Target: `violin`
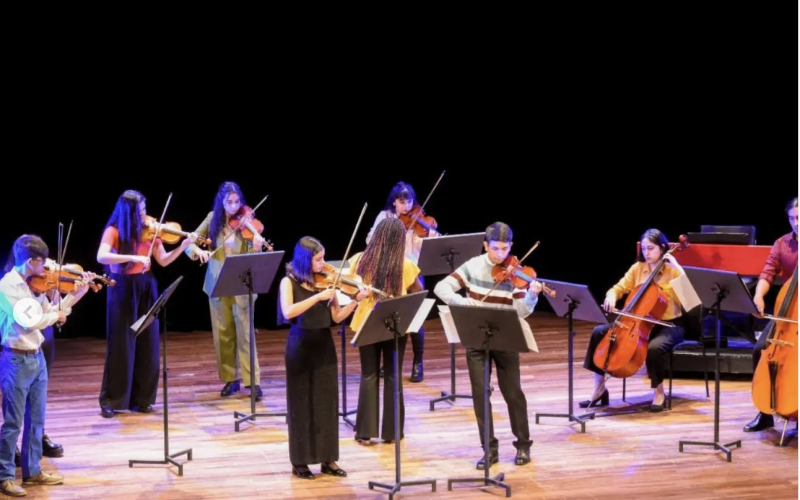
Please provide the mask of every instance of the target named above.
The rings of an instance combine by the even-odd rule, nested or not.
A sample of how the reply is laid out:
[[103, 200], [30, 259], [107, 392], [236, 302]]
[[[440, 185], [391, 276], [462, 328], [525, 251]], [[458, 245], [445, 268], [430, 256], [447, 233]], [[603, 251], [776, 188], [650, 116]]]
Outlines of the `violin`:
[[[75, 290], [75, 282], [82, 279], [83, 268], [76, 264], [64, 264], [59, 271], [50, 266], [45, 266], [45, 272], [39, 275], [29, 276], [26, 280], [30, 289], [36, 293], [45, 293], [51, 290], [57, 289], [59, 293], [69, 293]], [[105, 274], [101, 276], [96, 276], [94, 280], [86, 285], [95, 292], [99, 292], [102, 288], [102, 285], [111, 286], [116, 286], [116, 281], [107, 277]], [[101, 284], [95, 283], [98, 280]]]
[[[151, 242], [157, 237], [162, 239], [163, 242], [169, 244], [177, 244], [183, 238], [188, 237], [190, 233], [183, 231], [178, 223], [172, 222], [163, 223], [156, 236], [156, 228], [158, 225], [158, 220], [152, 216], [146, 215], [144, 223], [144, 227], [140, 237], [142, 242]], [[196, 243], [201, 246], [206, 246], [211, 244], [210, 238], [198, 238]]]
[[[666, 311], [669, 301], [667, 294], [655, 283], [655, 277], [659, 275], [666, 261], [663, 257], [644, 283], [632, 289], [622, 312], [605, 334], [598, 345], [593, 357], [594, 363], [610, 375], [617, 378], [627, 378], [637, 373], [646, 360], [649, 344], [649, 336], [655, 324], [653, 320], [659, 322]], [[664, 255], [683, 250], [689, 243], [688, 237], [681, 235], [678, 244], [673, 245]]]
[[417, 205], [408, 212], [408, 214], [400, 214], [398, 217], [404, 224], [407, 230], [413, 230], [416, 235], [420, 237], [428, 237], [431, 230], [436, 230], [438, 225], [434, 217], [425, 215], [421, 206]]
[[[520, 262], [516, 256], [510, 255], [501, 263], [496, 264], [492, 270], [492, 276], [495, 283], [507, 281], [514, 287], [520, 289], [528, 289], [532, 283], [537, 278], [537, 274], [533, 267], [527, 266], [520, 266]], [[544, 283], [538, 282], [542, 287], [542, 291], [552, 297], [556, 297], [556, 292]]]
[[762, 335], [767, 335], [767, 346], [762, 352], [761, 357], [754, 373], [752, 384], [752, 400], [761, 413], [770, 414], [776, 413], [786, 419], [798, 420], [798, 299], [797, 295], [798, 271], [795, 267], [793, 278], [783, 285], [775, 301], [779, 308], [773, 320], [775, 325], [768, 331], [764, 331]]
[[315, 282], [314, 287], [319, 290], [324, 290], [334, 286], [343, 293], [351, 298], [357, 296], [361, 287], [383, 296], [389, 296], [386, 293], [363, 283], [363, 279], [358, 274], [348, 274], [342, 273], [337, 281], [338, 270], [332, 265], [325, 263], [322, 271], [318, 273], [314, 273]]
[[[244, 239], [253, 242], [255, 234], [261, 234], [264, 229], [263, 223], [254, 217], [254, 210], [247, 206], [242, 206], [237, 212], [230, 217], [228, 221], [229, 227], [235, 231], [239, 231]], [[274, 249], [270, 240], [265, 240], [265, 248], [271, 253]]]

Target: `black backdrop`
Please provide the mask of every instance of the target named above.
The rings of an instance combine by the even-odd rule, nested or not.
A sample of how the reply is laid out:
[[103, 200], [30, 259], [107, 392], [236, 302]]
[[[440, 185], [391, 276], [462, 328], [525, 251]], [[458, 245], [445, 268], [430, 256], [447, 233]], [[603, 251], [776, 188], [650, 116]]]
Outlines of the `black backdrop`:
[[[420, 51], [418, 60], [399, 63], [387, 55], [365, 66], [344, 61], [338, 67], [321, 55], [318, 69], [283, 60], [264, 68], [269, 79], [222, 63], [217, 54], [188, 50], [183, 60], [158, 67], [110, 58], [102, 68], [80, 57], [61, 60], [59, 86], [48, 79], [30, 79], [11, 95], [2, 182], [3, 229], [0, 238], [3, 257], [20, 233], [42, 234], [55, 254], [57, 223], [75, 221], [66, 261], [99, 271], [95, 256], [104, 226], [121, 191], [136, 188], [147, 196], [150, 215], [158, 217], [170, 191], [174, 195], [166, 218], [191, 231], [211, 208], [213, 197], [222, 180], [238, 181], [252, 206], [267, 194], [271, 196], [258, 212], [269, 238], [289, 256], [296, 241], [307, 233], [321, 239], [331, 260], [342, 256], [363, 203], [370, 204], [352, 251], [363, 250], [365, 235], [395, 181], [411, 182], [423, 200], [442, 170], [448, 171], [426, 209], [448, 234], [481, 231], [496, 219], [509, 223], [516, 233], [515, 251], [521, 256], [537, 239], [542, 244], [528, 260], [541, 277], [589, 284], [598, 298], [633, 263], [637, 237], [650, 226], [662, 229], [672, 239], [703, 224], [756, 225], [758, 243], [768, 245], [790, 229], [782, 208], [798, 192], [797, 3], [749, 6], [747, 11], [639, 12], [648, 23], [614, 23], [531, 47], [510, 48], [489, 40], [481, 51], [453, 48], [444, 65], [432, 51]], [[210, 328], [207, 300], [201, 289], [204, 269], [183, 256], [167, 268], [154, 267], [161, 290], [180, 274], [186, 277], [169, 304], [170, 328], [179, 332]], [[64, 336], [104, 336], [105, 291], [85, 297], [63, 329]], [[277, 296], [272, 292], [256, 301], [256, 326], [263, 329], [275, 328]]]

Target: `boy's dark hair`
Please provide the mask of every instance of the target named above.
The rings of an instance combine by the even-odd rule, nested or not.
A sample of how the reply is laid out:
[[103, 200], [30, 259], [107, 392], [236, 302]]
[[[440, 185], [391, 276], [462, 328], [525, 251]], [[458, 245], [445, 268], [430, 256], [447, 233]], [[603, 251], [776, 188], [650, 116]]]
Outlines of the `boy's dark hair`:
[[513, 242], [513, 232], [509, 225], [501, 222], [495, 222], [486, 228], [486, 234], [485, 238], [487, 242], [491, 241], [506, 242]]
[[26, 260], [39, 258], [44, 259], [48, 258], [49, 251], [48, 247], [44, 241], [37, 235], [30, 235], [26, 234], [19, 237], [15, 242], [13, 248], [13, 252], [15, 265], [22, 265]]

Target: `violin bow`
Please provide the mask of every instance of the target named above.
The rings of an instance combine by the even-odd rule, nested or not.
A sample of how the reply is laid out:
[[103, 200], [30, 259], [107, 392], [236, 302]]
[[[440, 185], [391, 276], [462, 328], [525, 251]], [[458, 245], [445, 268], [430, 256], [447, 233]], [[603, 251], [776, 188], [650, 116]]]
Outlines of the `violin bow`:
[[209, 259], [218, 251], [223, 247], [225, 242], [233, 235], [238, 231], [240, 231], [246, 222], [244, 217], [252, 217], [255, 212], [267, 199], [269, 195], [266, 195], [256, 206], [251, 212], [248, 216], [243, 216], [237, 229], [230, 231], [223, 240], [222, 244], [221, 244], [213, 251], [209, 255]]
[[[333, 285], [333, 289], [336, 290], [336, 286], [337, 286], [343, 271], [345, 262], [347, 261], [351, 248], [353, 242], [356, 234], [359, 228], [368, 205], [366, 202], [365, 202], [360, 215], [353, 232], [342, 260]], [[332, 299], [328, 303], [329, 306]]]
[[418, 218], [423, 212], [425, 206], [430, 199], [433, 193], [439, 184], [444, 175], [446, 171], [443, 171], [423, 203], [420, 207], [420, 210], [413, 216], [410, 226], [412, 229], [416, 223]]
[[[531, 248], [518, 262], [517, 266], [510, 271], [504, 271], [506, 278], [519, 267], [522, 263], [539, 245], [541, 241], [537, 241]], [[485, 301], [488, 297], [501, 283], [505, 281], [505, 277], [503, 280], [498, 280], [495, 284], [485, 296], [481, 299], [481, 303]]]
[[[159, 232], [163, 224], [164, 219], [169, 205], [172, 197], [172, 193], [170, 193], [163, 209], [160, 220], [156, 227], [152, 242], [150, 248], [148, 252], [148, 259], [152, 259], [152, 253], [156, 243], [155, 244], [156, 240], [159, 236]], [[144, 274], [146, 269], [143, 265], [142, 275]], [[151, 269], [152, 267], [152, 261], [151, 263]]]

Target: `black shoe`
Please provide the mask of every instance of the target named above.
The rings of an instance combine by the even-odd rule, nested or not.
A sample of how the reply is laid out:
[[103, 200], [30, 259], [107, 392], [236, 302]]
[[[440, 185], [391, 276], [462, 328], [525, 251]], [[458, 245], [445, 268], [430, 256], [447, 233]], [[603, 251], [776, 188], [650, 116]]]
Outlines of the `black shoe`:
[[227, 397], [231, 396], [235, 392], [240, 392], [240, 383], [237, 379], [236, 381], [226, 383], [220, 393], [221, 397]]
[[15, 466], [17, 467], [21, 467], [21, 452], [19, 448], [20, 447], [16, 447], [15, 454]]
[[[255, 401], [257, 402], [262, 401], [263, 397], [263, 393], [261, 388], [260, 385], [255, 385], [256, 390], [255, 395]], [[247, 389], [251, 388], [249, 387], [251, 386], [246, 386]]]
[[415, 383], [421, 382], [424, 378], [423, 371], [423, 365], [421, 361], [419, 362], [414, 362], [412, 368], [412, 373], [410, 378], [410, 382]]
[[[606, 389], [599, 399], [592, 404], [591, 407], [608, 406], [609, 404], [609, 393], [607, 389]], [[586, 400], [579, 402], [579, 407], [584, 408], [589, 407], [591, 400]]]
[[315, 477], [308, 467], [304, 465], [296, 466], [292, 465], [292, 474], [302, 479], [307, 479], [311, 480], [315, 479]]
[[755, 432], [763, 430], [774, 426], [774, 419], [772, 415], [768, 415], [763, 413], [759, 413], [753, 420], [745, 425], [743, 429], [744, 432]]
[[[499, 462], [499, 457], [497, 452], [490, 452], [489, 456], [490, 466]], [[476, 465], [476, 470], [485, 470], [485, 456], [482, 456]]]
[[530, 451], [528, 450], [519, 449], [516, 454], [515, 463], [516, 465], [520, 466], [528, 464], [531, 460], [530, 455]]
[[101, 415], [105, 418], [113, 418], [115, 412], [111, 408], [105, 407], [101, 407]]
[[337, 466], [337, 469], [333, 469], [326, 464], [324, 462], [321, 466], [321, 473], [339, 477], [347, 477], [347, 472]]
[[135, 411], [142, 413], [152, 413], [155, 411], [152, 405], [148, 405], [144, 406], [137, 406], [135, 407]]
[[43, 456], [55, 458], [63, 456], [64, 451], [62, 445], [52, 442], [48, 436], [44, 433], [42, 441], [43, 452]]

